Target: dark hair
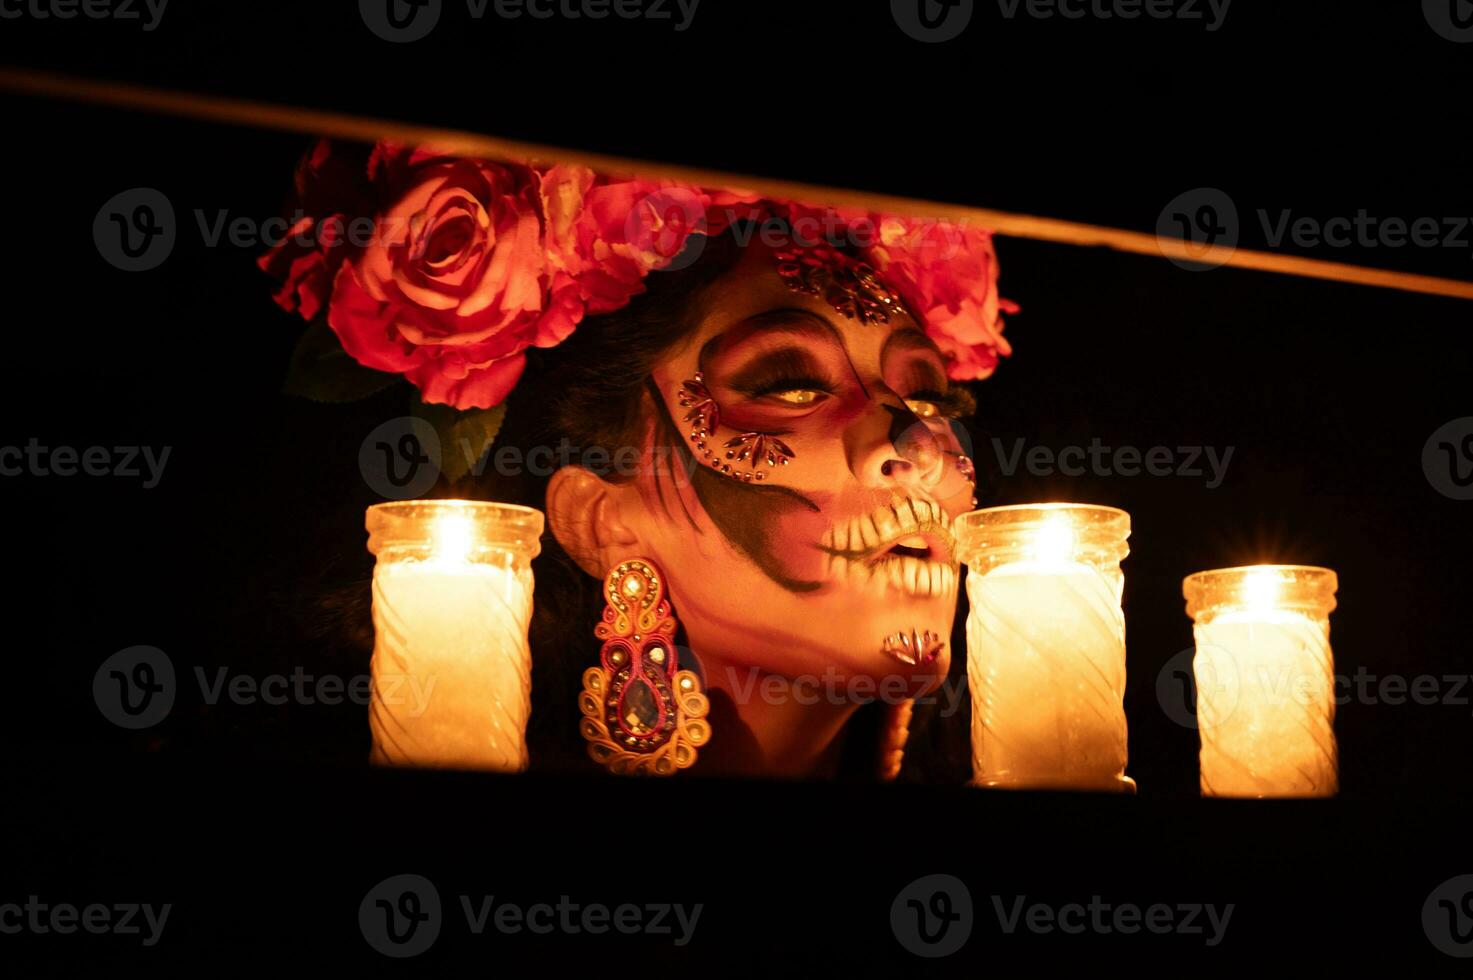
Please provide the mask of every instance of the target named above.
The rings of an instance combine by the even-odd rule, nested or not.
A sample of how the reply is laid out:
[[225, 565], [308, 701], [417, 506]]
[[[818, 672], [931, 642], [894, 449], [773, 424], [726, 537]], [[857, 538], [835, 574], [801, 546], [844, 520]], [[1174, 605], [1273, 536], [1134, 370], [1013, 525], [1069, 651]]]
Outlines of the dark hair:
[[[701, 248], [698, 258], [684, 252], [673, 264], [679, 268], [650, 274], [644, 292], [618, 311], [587, 318], [567, 340], [552, 349], [530, 352], [528, 368], [507, 402], [506, 422], [495, 443], [527, 450], [569, 443], [578, 453], [596, 447], [613, 455], [622, 447], [639, 446], [646, 420], [643, 402], [652, 368], [661, 355], [695, 328], [703, 317], [706, 290], [741, 259], [741, 247], [730, 232], [709, 239], [693, 238], [691, 248]], [[527, 735], [533, 768], [585, 772], [592, 766], [577, 725], [581, 716], [577, 703], [582, 670], [594, 664], [598, 643], [593, 632], [603, 610], [601, 582], [585, 573], [561, 546], [548, 528], [543, 533], [541, 553], [533, 564], [536, 589], [531, 629], [533, 708]], [[544, 508], [549, 475], [544, 468], [506, 475], [487, 465], [465, 495]], [[602, 477], [615, 481], [629, 478], [616, 467]], [[684, 449], [673, 439], [668, 459]]]

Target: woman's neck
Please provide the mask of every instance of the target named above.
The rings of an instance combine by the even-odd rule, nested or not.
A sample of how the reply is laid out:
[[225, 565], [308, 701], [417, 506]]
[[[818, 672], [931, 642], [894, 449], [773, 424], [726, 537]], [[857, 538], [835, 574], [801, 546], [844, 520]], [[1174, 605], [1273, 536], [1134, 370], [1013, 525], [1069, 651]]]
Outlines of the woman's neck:
[[845, 727], [859, 706], [856, 702], [835, 698], [835, 692], [814, 684], [796, 684], [788, 678], [764, 672], [750, 665], [739, 665], [718, 655], [699, 654], [711, 708], [708, 716], [712, 732], [710, 742], [699, 751], [698, 769], [711, 774], [783, 778], [827, 778], [837, 774]]

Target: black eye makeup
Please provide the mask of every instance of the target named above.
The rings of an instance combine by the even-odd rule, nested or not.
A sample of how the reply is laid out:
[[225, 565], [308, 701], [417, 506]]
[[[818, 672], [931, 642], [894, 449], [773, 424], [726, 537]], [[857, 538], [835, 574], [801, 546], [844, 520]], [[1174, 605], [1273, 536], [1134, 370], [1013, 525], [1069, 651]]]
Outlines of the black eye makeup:
[[[838, 382], [807, 352], [800, 348], [786, 347], [762, 355], [736, 373], [725, 382], [726, 386], [739, 393], [753, 399], [795, 393], [808, 393], [812, 396], [829, 396], [837, 390]], [[816, 403], [821, 397], [782, 399], [785, 403], [799, 406]]]
[[950, 385], [940, 368], [929, 360], [916, 360], [907, 365], [903, 379], [896, 388], [912, 412], [922, 418], [957, 418], [969, 416], [975, 411], [975, 398], [963, 387]]

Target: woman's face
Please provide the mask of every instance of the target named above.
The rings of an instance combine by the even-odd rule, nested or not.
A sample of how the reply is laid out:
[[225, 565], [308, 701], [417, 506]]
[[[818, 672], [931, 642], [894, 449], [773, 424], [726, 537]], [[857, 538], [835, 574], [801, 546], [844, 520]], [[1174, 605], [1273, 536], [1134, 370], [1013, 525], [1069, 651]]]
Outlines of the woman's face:
[[[753, 242], [735, 268], [711, 287], [698, 328], [654, 367], [651, 392], [697, 460], [696, 466], [643, 468], [633, 488], [638, 502], [620, 513], [666, 576], [674, 608], [696, 653], [738, 676], [707, 676], [708, 684], [723, 688], [746, 682], [751, 667], [786, 677], [903, 678], [911, 694], [946, 673], [959, 574], [950, 520], [972, 507], [972, 488], [949, 417], [959, 393], [949, 390], [942, 357], [908, 313], [901, 311], [886, 323], [848, 319], [823, 298], [796, 292], [782, 275], [773, 251]], [[719, 423], [710, 434], [699, 434], [699, 409], [706, 392], [719, 410]], [[705, 390], [685, 386], [699, 374]], [[743, 445], [758, 452], [756, 457], [740, 458]]]

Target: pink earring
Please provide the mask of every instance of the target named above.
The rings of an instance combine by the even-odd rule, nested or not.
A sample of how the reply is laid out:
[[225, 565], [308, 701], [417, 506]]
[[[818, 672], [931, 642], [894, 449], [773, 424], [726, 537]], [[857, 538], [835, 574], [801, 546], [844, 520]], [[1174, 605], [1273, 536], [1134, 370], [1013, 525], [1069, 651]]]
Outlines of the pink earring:
[[[971, 458], [962, 453], [957, 453], [956, 465], [958, 472], [975, 491], [976, 480], [975, 467]], [[974, 494], [969, 502], [974, 510], [978, 505], [978, 500]]]
[[[764, 460], [769, 468], [787, 464], [796, 454], [777, 437], [752, 431], [742, 433], [724, 443], [725, 459], [732, 462], [723, 462], [718, 454], [720, 450], [713, 450], [709, 443], [721, 421], [720, 408], [706, 386], [701, 372], [697, 372], [694, 377], [683, 382], [677, 395], [680, 406], [687, 410], [682, 420], [691, 426], [688, 436], [702, 460], [718, 472], [746, 482], [765, 480], [766, 473], [758, 468]], [[732, 465], [749, 462], [750, 470], [734, 469]]]

